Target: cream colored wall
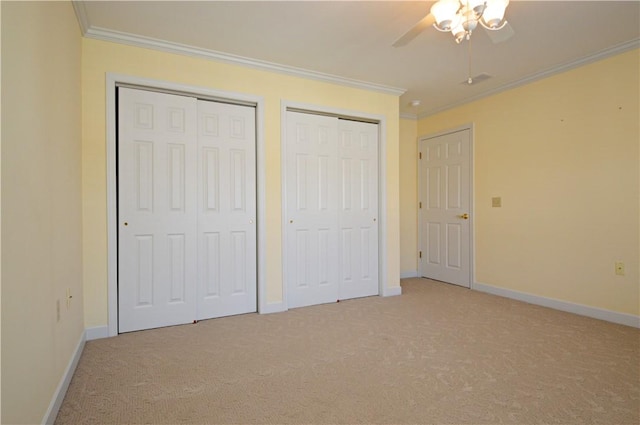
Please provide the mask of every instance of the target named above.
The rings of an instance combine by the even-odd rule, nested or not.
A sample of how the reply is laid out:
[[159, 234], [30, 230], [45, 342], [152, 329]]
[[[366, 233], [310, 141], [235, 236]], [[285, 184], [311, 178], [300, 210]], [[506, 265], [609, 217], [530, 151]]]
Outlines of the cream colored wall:
[[[421, 136], [474, 122], [474, 161], [476, 282], [627, 314], [640, 315], [639, 280], [640, 269], [639, 234], [639, 143], [640, 50], [634, 50], [419, 120], [418, 128]], [[626, 276], [614, 276], [614, 263], [617, 259], [626, 262]], [[502, 196], [502, 208], [491, 208], [491, 197]]]
[[281, 213], [281, 124], [281, 100], [307, 103], [387, 116], [386, 140], [387, 196], [387, 287], [399, 286], [399, 236], [398, 149], [399, 113], [397, 96], [373, 92], [196, 58], [83, 38], [82, 77], [83, 111], [83, 201], [85, 308], [85, 326], [92, 327], [107, 325], [107, 264], [105, 122], [105, 73], [115, 73], [260, 96], [264, 98], [265, 108], [266, 203], [266, 242], [268, 247], [266, 263], [266, 282], [268, 303], [282, 300]]
[[[79, 28], [70, 2], [2, 2], [2, 227], [2, 334], [1, 349], [2, 423], [40, 423], [43, 418], [83, 333], [81, 218], [81, 150], [80, 61], [81, 49]], [[66, 288], [71, 290], [73, 296], [69, 310], [65, 304]], [[61, 301], [61, 320], [56, 322], [56, 299]]]
[[400, 268], [402, 276], [415, 276], [417, 272], [417, 120], [401, 119], [400, 124], [400, 190], [400, 251], [401, 255]]
[[[1, 325], [2, 321], [1, 319], [2, 281], [2, 260], [1, 262], [2, 256], [1, 251], [2, 245], [1, 241], [2, 239], [1, 234], [2, 236], [2, 226], [0, 225], [0, 347], [2, 338], [1, 333]], [[1, 179], [2, 171], [1, 162], [2, 164], [1, 155], [1, 147], [0, 149], [0, 222], [1, 224], [2, 218], [2, 198], [1, 191], [2, 181]], [[2, 8], [0, 5], [0, 47], [2, 44]], [[0, 423], [1, 423], [2, 411], [2, 386], [0, 382]], [[0, 82], [2, 78], [2, 67], [1, 54], [0, 57]], [[1, 382], [1, 372], [2, 356], [1, 354], [2, 350], [0, 349], [0, 380]], [[0, 146], [1, 146], [2, 132], [1, 119], [0, 122]], [[1, 83], [0, 86], [0, 99], [2, 98], [2, 94]], [[2, 102], [0, 102], [0, 117], [2, 116], [1, 109], [2, 111], [1, 104]]]

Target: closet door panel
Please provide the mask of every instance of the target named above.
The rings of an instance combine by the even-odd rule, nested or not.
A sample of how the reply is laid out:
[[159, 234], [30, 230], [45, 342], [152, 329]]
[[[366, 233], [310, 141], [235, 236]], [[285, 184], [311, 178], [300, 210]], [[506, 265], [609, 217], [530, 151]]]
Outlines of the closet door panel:
[[339, 124], [339, 152], [341, 165], [340, 201], [338, 216], [341, 240], [340, 247], [340, 299], [347, 299], [375, 295], [379, 294], [378, 273], [378, 126], [374, 124], [340, 119]]
[[199, 160], [197, 166], [200, 191], [198, 198], [198, 249], [199, 267], [197, 320], [253, 312], [257, 311], [256, 198], [256, 157], [255, 108], [251, 107], [199, 100], [197, 105], [199, 122], [198, 138]]
[[197, 265], [196, 218], [197, 177], [195, 167], [197, 151], [196, 126], [196, 99], [185, 97], [126, 88], [119, 88], [118, 133], [118, 268], [119, 332], [125, 332], [192, 322], [195, 318]]
[[322, 303], [335, 302], [339, 297], [337, 264], [338, 222], [337, 217], [338, 193], [337, 158], [335, 153], [337, 146], [337, 122], [336, 118], [293, 112], [288, 112], [287, 120], [285, 165], [286, 169], [285, 196], [285, 243], [286, 257], [285, 282], [288, 292], [288, 304], [290, 308]]

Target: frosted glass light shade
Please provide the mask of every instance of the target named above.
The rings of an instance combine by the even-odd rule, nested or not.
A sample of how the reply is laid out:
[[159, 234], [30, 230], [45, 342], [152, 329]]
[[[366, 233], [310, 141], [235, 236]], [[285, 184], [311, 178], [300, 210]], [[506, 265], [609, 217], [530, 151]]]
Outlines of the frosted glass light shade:
[[456, 13], [460, 7], [460, 2], [457, 0], [440, 0], [431, 7], [431, 14], [435, 17], [436, 24], [439, 28], [445, 30], [449, 30], [452, 26], [453, 21], [456, 16]]
[[499, 27], [503, 20], [506, 8], [509, 4], [509, 0], [487, 0], [487, 6], [482, 17], [483, 22], [485, 26], [491, 29], [495, 29]]

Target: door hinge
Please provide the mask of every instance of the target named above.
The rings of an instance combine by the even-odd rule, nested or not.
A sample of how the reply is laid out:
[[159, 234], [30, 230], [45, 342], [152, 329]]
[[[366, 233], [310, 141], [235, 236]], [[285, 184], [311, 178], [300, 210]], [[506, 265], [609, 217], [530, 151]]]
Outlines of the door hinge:
[[422, 206], [422, 204], [420, 201], [419, 203], [419, 207], [421, 210]]
[[422, 159], [422, 154], [423, 153], [419, 152], [419, 159]]
[[422, 253], [423, 252], [419, 251], [419, 258], [422, 258]]

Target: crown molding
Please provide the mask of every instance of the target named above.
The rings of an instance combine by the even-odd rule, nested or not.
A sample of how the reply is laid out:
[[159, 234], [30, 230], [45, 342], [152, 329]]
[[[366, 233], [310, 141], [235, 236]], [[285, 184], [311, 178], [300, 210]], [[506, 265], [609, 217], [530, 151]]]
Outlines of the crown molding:
[[402, 112], [400, 113], [400, 117], [401, 119], [412, 120], [417, 120], [418, 118], [419, 117], [415, 114], [411, 113]]
[[89, 20], [84, 1], [73, 0], [71, 3], [75, 12], [80, 28], [81, 32], [83, 36], [85, 35], [90, 26]]
[[137, 35], [90, 26], [84, 33], [84, 37], [100, 40], [167, 52], [201, 58], [267, 71], [283, 74], [361, 89], [399, 96], [404, 93], [406, 89], [352, 79], [324, 73], [249, 58], [186, 45]]
[[418, 114], [417, 118], [422, 119], [436, 114], [440, 112], [458, 107], [486, 97], [506, 91], [523, 85], [577, 68], [631, 50], [640, 48], [640, 39], [634, 39], [608, 48], [600, 51], [594, 54], [588, 55], [578, 59], [525, 77], [501, 86], [462, 100]]
[[[100, 40], [195, 57], [273, 72], [345, 86], [399, 96], [405, 93], [407, 89], [395, 87], [348, 78], [240, 56], [166, 41], [92, 26], [89, 21], [84, 2], [80, 0], [73, 0], [72, 4], [81, 30], [84, 37]], [[634, 39], [611, 47], [590, 55], [530, 75], [495, 88], [461, 100], [416, 114], [401, 112], [400, 119], [419, 120], [475, 101], [496, 94], [594, 62], [634, 49], [640, 48], [640, 39]]]

